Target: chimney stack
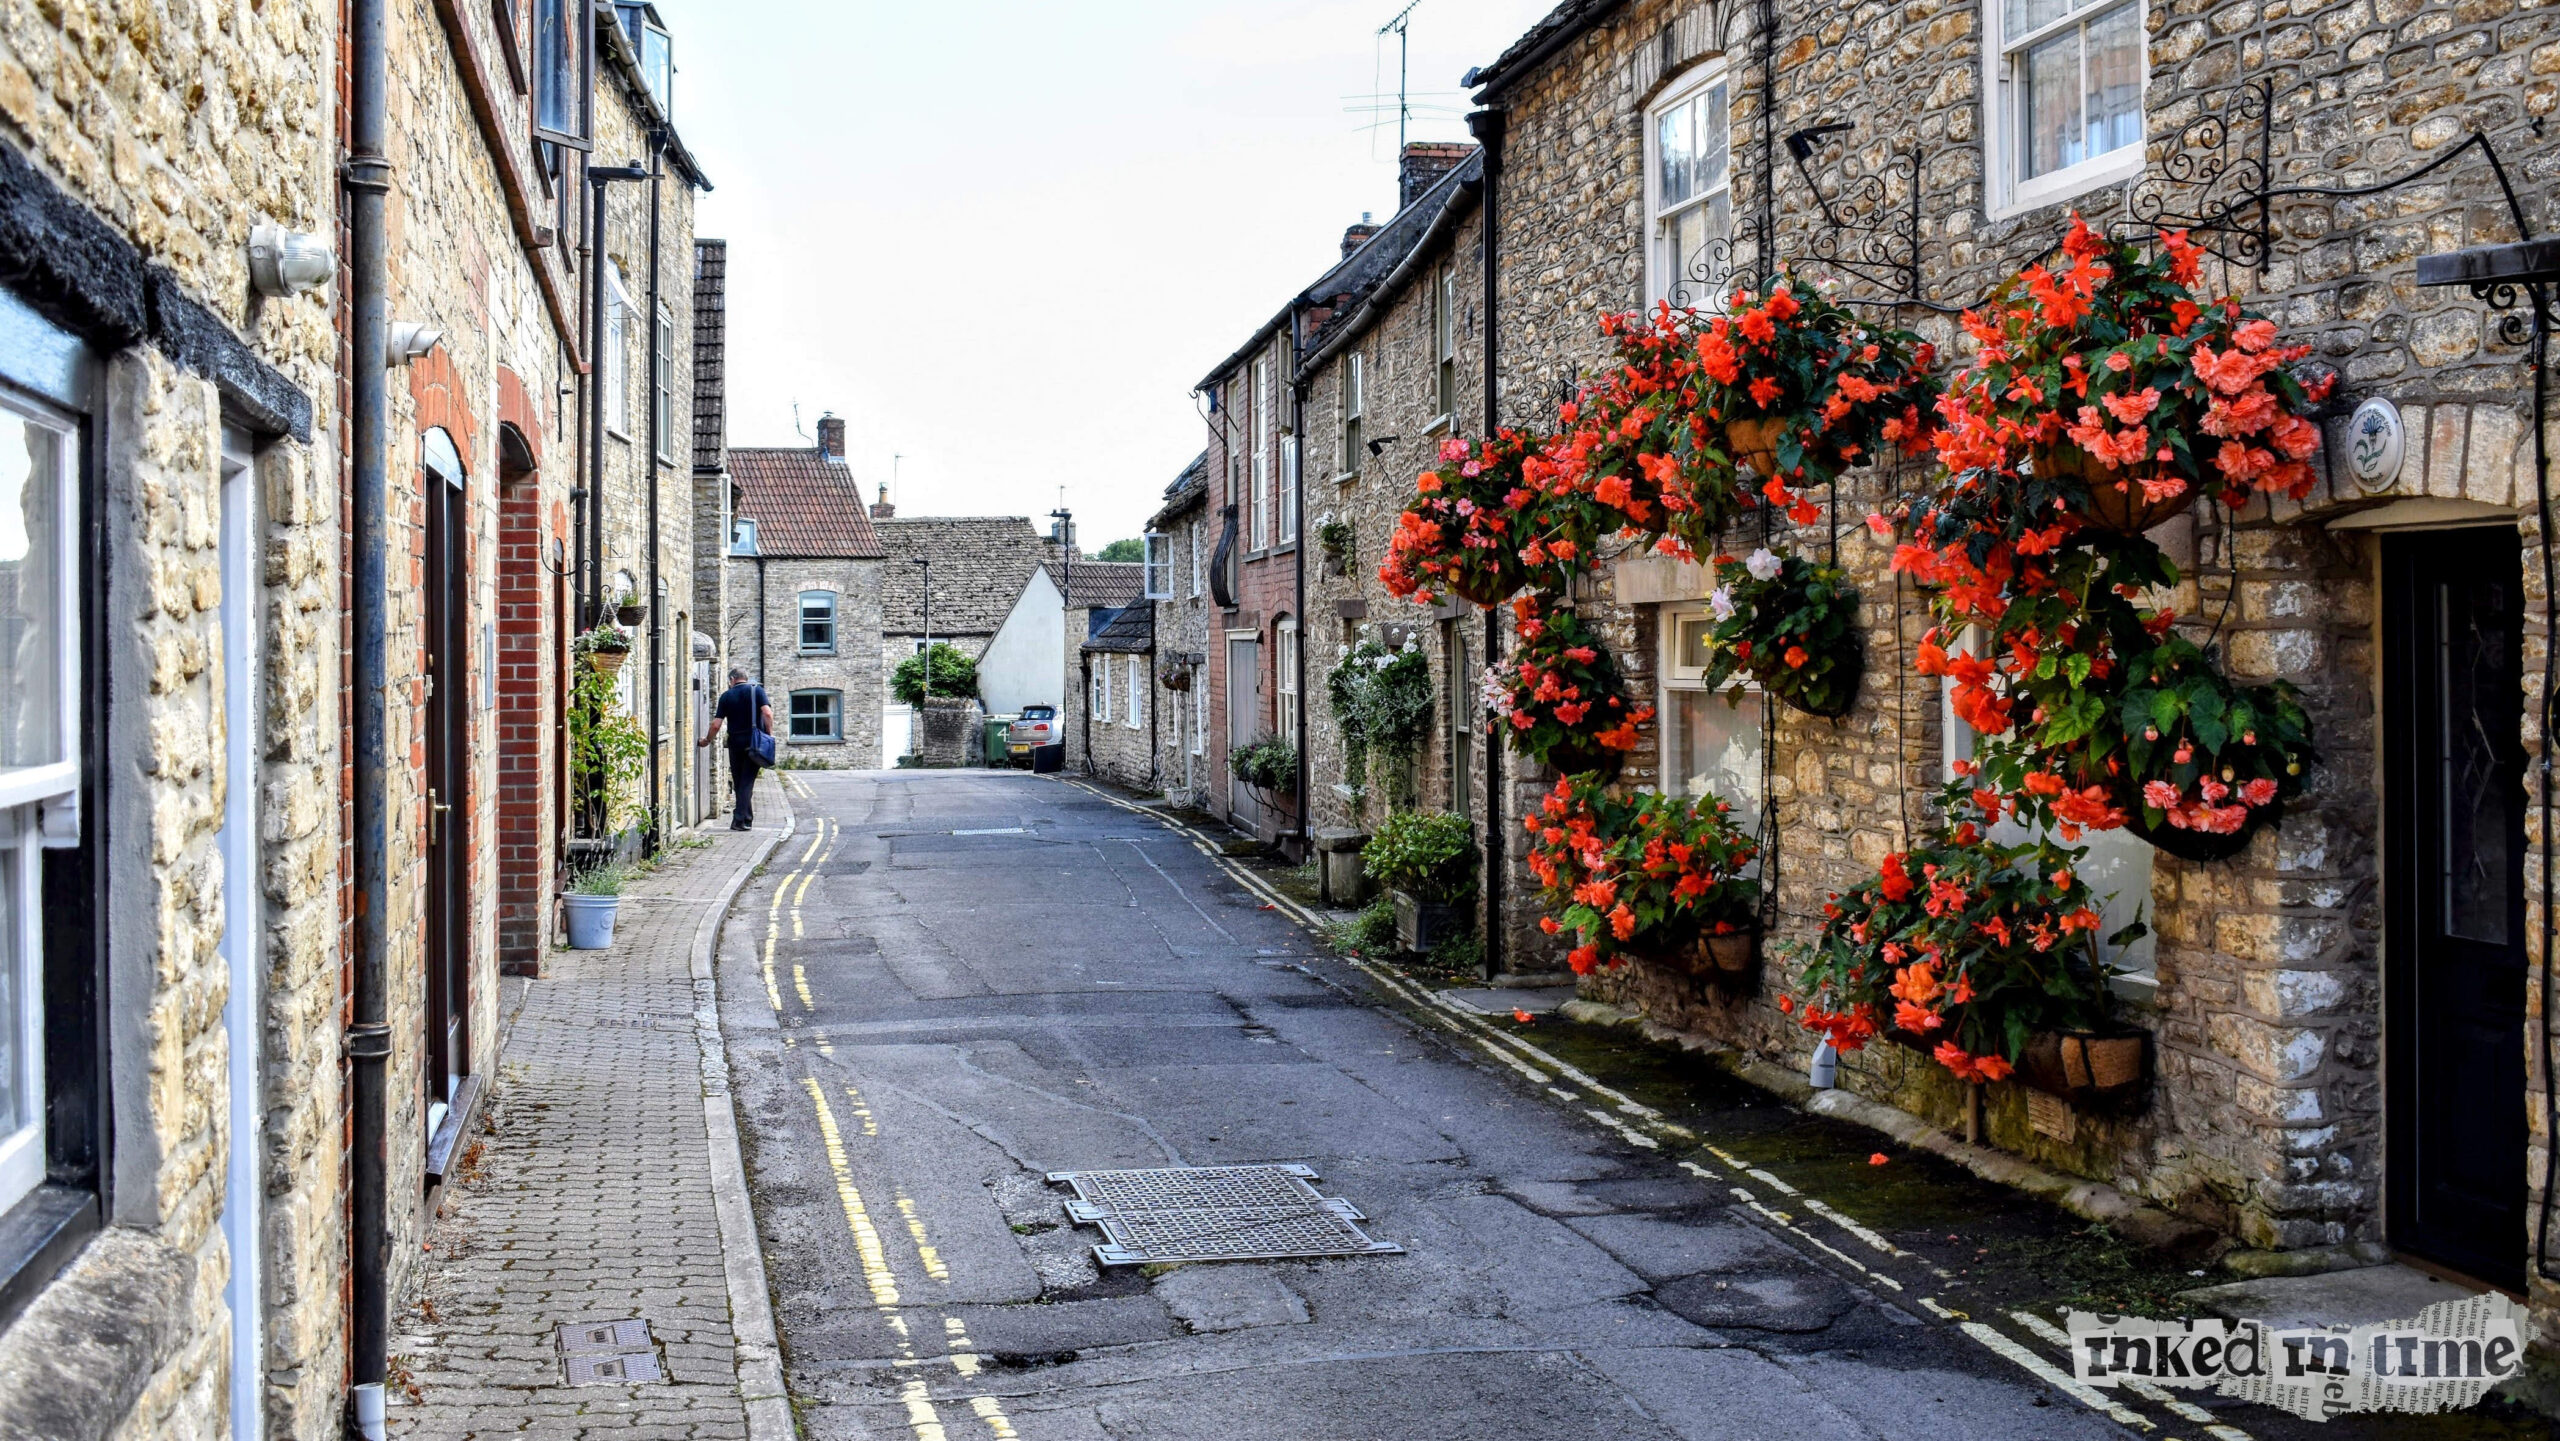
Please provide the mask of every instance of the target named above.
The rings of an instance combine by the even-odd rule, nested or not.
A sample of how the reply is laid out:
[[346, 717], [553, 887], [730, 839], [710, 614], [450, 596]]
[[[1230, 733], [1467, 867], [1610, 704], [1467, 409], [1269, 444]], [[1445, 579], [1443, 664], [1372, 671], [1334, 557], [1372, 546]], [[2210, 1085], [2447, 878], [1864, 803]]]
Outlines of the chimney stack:
[[1478, 147], [1462, 142], [1409, 142], [1403, 146], [1400, 168], [1400, 207], [1409, 206], [1450, 172], [1465, 163]]
[[822, 414], [818, 422], [818, 449], [823, 460], [840, 461], [845, 458], [845, 422], [831, 411]]
[[870, 516], [876, 520], [884, 520], [894, 518], [897, 509], [889, 500], [887, 492], [888, 488], [886, 483], [881, 483], [878, 488], [878, 500], [870, 508]]
[[1363, 212], [1361, 221], [1347, 228], [1342, 239], [1341, 252], [1343, 258], [1347, 259], [1369, 240], [1377, 234], [1382, 227], [1372, 223], [1371, 212]]

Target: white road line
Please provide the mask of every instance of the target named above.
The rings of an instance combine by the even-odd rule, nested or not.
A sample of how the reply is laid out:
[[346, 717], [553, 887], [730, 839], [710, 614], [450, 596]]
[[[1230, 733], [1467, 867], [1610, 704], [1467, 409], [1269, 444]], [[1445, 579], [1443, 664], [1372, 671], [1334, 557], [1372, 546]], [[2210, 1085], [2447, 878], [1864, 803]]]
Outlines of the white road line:
[[1934, 1298], [1922, 1297], [1919, 1304], [1941, 1317], [1956, 1321], [1962, 1333], [2038, 1378], [2042, 1382], [2125, 1426], [2145, 1431], [2157, 1430], [2155, 1423], [2095, 1391], [2028, 1350], [2025, 1346], [1985, 1323], [1975, 1321], [1938, 1303]]
[[[2217, 1441], [2255, 1441], [2246, 1431], [2218, 1420], [2211, 1411], [2178, 1397], [2165, 1388], [2137, 1380], [2127, 1379], [2120, 1383], [2127, 1392], [2161, 1406], [2178, 1418], [2200, 1426]], [[2040, 1339], [2071, 1357], [2072, 1350], [2068, 1334], [2064, 1329], [2045, 1318], [2024, 1310], [2011, 1310], [2010, 1316]]]

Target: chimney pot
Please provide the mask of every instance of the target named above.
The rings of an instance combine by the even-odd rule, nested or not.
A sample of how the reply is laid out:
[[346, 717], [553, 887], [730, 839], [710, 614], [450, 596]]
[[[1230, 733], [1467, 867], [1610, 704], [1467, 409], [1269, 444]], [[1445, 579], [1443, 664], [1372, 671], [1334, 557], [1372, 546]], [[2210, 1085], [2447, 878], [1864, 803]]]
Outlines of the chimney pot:
[[829, 460], [842, 460], [845, 456], [845, 422], [830, 411], [821, 416], [818, 422], [818, 449], [822, 458]]
[[884, 481], [878, 485], [878, 499], [870, 508], [870, 515], [876, 520], [884, 520], [894, 518], [896, 511], [895, 506], [890, 502], [887, 492], [887, 485]]

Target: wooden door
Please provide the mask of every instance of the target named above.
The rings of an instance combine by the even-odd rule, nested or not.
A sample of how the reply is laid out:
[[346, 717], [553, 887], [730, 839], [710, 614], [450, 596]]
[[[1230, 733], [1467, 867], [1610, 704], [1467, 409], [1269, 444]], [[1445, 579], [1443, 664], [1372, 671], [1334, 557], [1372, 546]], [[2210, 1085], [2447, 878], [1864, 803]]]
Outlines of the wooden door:
[[2521, 552], [2516, 531], [2497, 527], [2385, 537], [2386, 1033], [2385, 1072], [2390, 1240], [2396, 1247], [2492, 1283], [2521, 1288], [2526, 1254], [2526, 949]]
[[459, 456], [437, 430], [425, 448], [426, 544], [422, 622], [425, 674], [426, 827], [425, 968], [426, 1021], [424, 1081], [429, 1142], [458, 1093], [469, 1066], [469, 911], [468, 866], [470, 672], [468, 630], [470, 587], [465, 530], [465, 480]]
[[[1226, 697], [1227, 747], [1230, 757], [1265, 734], [1262, 714], [1258, 640], [1238, 637], [1227, 640]], [[1262, 811], [1250, 789], [1229, 773], [1230, 817], [1247, 831], [1258, 831]]]

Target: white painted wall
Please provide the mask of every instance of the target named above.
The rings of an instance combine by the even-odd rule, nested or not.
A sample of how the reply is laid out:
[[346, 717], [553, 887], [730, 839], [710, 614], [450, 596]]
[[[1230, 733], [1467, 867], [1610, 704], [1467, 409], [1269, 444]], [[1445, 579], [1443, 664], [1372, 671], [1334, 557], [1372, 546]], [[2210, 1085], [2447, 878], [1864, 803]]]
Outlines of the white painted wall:
[[1066, 683], [1065, 615], [1063, 598], [1045, 568], [1036, 568], [1008, 616], [979, 660], [979, 687], [984, 709], [991, 715], [1015, 714], [1028, 704], [1063, 706]]

